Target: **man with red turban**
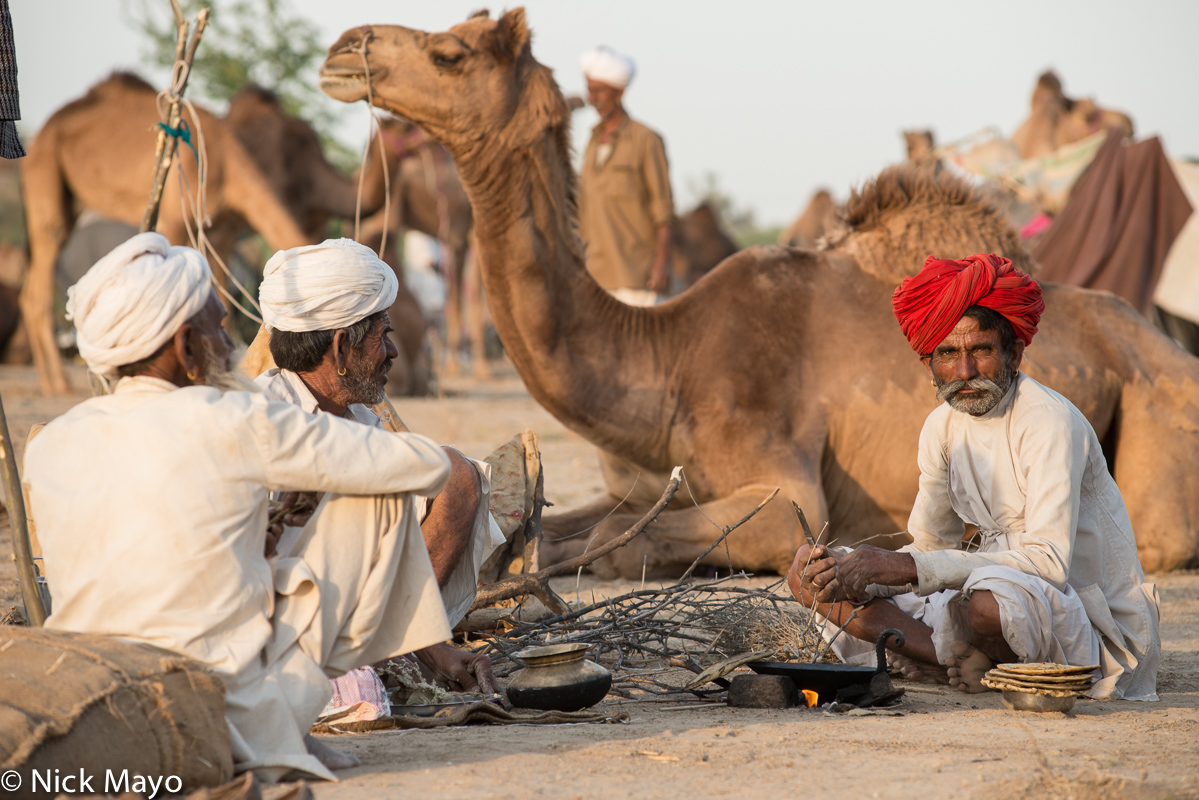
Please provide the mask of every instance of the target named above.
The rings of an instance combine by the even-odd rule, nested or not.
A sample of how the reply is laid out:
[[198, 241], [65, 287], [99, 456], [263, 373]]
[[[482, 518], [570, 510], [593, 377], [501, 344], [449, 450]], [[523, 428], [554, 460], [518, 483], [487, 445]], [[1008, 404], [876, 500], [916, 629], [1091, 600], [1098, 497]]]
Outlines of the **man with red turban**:
[[940, 679], [965, 692], [984, 691], [982, 676], [997, 662], [1045, 662], [1100, 667], [1088, 694], [1099, 699], [1155, 700], [1160, 646], [1157, 589], [1145, 582], [1127, 512], [1091, 424], [1067, 399], [1019, 372], [1025, 348], [1032, 342], [1044, 307], [1040, 285], [1000, 256], [980, 254], [958, 261], [928, 258], [920, 272], [903, 280], [891, 299], [900, 328], [928, 371], [941, 403], [927, 418], [918, 442], [919, 490], [907, 527], [914, 541], [896, 553], [867, 545], [852, 549], [805, 546], [799, 550], [787, 580], [796, 596], [853, 636], [837, 639], [833, 649], [848, 662], [869, 657], [877, 635], [887, 628], [899, 628], [907, 639], [892, 658], [906, 677]]

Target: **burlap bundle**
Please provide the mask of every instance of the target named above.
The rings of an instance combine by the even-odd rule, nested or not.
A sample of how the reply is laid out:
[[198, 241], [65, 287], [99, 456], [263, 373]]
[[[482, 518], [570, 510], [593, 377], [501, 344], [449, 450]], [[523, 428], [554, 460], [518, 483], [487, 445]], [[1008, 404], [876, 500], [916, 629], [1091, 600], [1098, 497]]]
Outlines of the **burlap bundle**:
[[184, 792], [229, 781], [233, 776], [229, 727], [225, 720], [224, 686], [218, 677], [195, 662], [165, 650], [105, 637], [9, 626], [0, 627], [0, 771], [17, 770], [22, 780], [15, 796], [33, 796], [32, 770], [51, 775], [93, 775], [93, 791], [103, 794], [106, 773], [179, 778]]

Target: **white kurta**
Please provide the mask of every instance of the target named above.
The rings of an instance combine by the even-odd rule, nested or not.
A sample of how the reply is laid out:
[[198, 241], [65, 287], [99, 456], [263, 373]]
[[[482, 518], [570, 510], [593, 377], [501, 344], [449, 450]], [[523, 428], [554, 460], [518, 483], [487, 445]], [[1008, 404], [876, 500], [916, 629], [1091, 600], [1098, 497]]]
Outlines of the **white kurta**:
[[[966, 587], [974, 570], [999, 566], [1039, 578], [1069, 596], [1076, 594], [1098, 638], [1102, 677], [1091, 693], [1100, 698], [1156, 699], [1156, 675], [1160, 656], [1159, 605], [1155, 586], [1145, 582], [1129, 517], [1091, 425], [1067, 399], [1022, 374], [1001, 402], [980, 418], [941, 405], [930, 414], [921, 432], [918, 460], [921, 478], [908, 529], [915, 541], [905, 549], [916, 561], [919, 581], [913, 588], [918, 596]], [[976, 553], [960, 549], [965, 523], [977, 525], [982, 545]]]
[[[414, 509], [412, 492], [437, 493], [449, 476], [449, 462], [438, 445], [424, 436], [391, 434], [328, 415], [314, 415], [259, 395], [197, 387], [181, 389], [154, 378], [125, 378], [113, 394], [87, 400], [49, 424], [30, 445], [25, 459], [28, 494], [47, 563], [52, 565], [54, 609], [47, 628], [117, 636], [170, 649], [209, 665], [225, 679], [235, 763], [239, 769], [261, 769], [268, 778], [295, 767], [331, 779], [332, 775], [304, 750], [302, 736], [330, 696], [328, 678], [355, 666], [442, 642], [450, 635]], [[287, 556], [264, 559], [268, 492], [285, 489], [329, 493]]]
[[[441, 592], [451, 627], [464, 618], [474, 601], [476, 595], [480, 569], [495, 550], [506, 543], [506, 539], [489, 512], [490, 478], [490, 465], [485, 462], [466, 458], [476, 469], [480, 480], [481, 500], [473, 523], [470, 543]], [[254, 380], [269, 399], [291, 403], [310, 413], [319, 413], [318, 402], [299, 376], [290, 371], [272, 367]], [[381, 419], [369, 408], [361, 404], [351, 404], [347, 410], [358, 422], [382, 429]], [[418, 516], [423, 516], [429, 500], [433, 495], [424, 496], [418, 495], [415, 499]]]

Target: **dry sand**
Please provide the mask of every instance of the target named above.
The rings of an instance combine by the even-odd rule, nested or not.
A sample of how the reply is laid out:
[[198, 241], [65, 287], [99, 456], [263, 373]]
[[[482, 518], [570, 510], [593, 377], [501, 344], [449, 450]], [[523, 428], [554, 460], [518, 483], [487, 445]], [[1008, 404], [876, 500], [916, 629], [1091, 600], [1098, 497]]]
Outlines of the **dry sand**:
[[[329, 743], [355, 753], [364, 764], [343, 774], [340, 783], [314, 785], [319, 800], [395, 797], [483, 798], [498, 797], [850, 797], [859, 798], [968, 797], [1155, 798], [1199, 796], [1199, 572], [1153, 575], [1162, 597], [1162, 662], [1158, 703], [1080, 701], [1069, 715], [1008, 712], [995, 693], [968, 696], [911, 691], [897, 709], [903, 716], [834, 716], [815, 710], [772, 711], [701, 707], [673, 710], [683, 704], [609, 700], [603, 705], [628, 711], [628, 724], [496, 727], [381, 733], [335, 737]], [[548, 498], [563, 508], [596, 496], [603, 488], [593, 449], [532, 401], [512, 372], [490, 383], [454, 382], [446, 399], [397, 400], [398, 412], [410, 426], [479, 458], [526, 426], [538, 432], [542, 444]], [[87, 395], [51, 400], [39, 397], [31, 368], [0, 367], [0, 386], [19, 456], [31, 423], [54, 418]], [[0, 601], [5, 609], [16, 601], [15, 568], [6, 558], [0, 568]], [[579, 588], [584, 598], [621, 593], [629, 584], [600, 582], [584, 576]], [[0, 554], [11, 550], [7, 527], [0, 531]], [[574, 579], [562, 581], [559, 591], [573, 600]], [[84, 386], [81, 370], [70, 371], [75, 386]]]

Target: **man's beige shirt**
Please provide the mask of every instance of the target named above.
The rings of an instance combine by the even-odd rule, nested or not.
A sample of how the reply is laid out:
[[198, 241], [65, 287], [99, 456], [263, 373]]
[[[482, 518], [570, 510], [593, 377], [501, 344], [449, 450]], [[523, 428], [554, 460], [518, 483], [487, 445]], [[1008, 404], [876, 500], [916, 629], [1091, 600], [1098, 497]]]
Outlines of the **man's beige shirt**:
[[[326, 414], [315, 415], [260, 395], [202, 387], [180, 388], [152, 377], [122, 378], [113, 394], [89, 399], [49, 424], [28, 448], [25, 478], [46, 561], [51, 564], [53, 609], [46, 628], [114, 636], [159, 646], [206, 663], [225, 679], [229, 697], [228, 718], [240, 768], [295, 767], [331, 778], [305, 751], [299, 738], [330, 696], [325, 664], [311, 663], [296, 672], [296, 660], [308, 657], [293, 646], [333, 600], [316, 591], [323, 567], [296, 557], [263, 557], [271, 490], [317, 491], [342, 496], [392, 496], [403, 506], [393, 539], [412, 546], [395, 579], [412, 616], [390, 622], [385, 653], [370, 653], [372, 630], [362, 634], [364, 658], [403, 653], [445, 640], [450, 633], [413, 508], [413, 494], [435, 495], [449, 478], [449, 460], [435, 441], [415, 434], [395, 434]], [[326, 639], [360, 635], [352, 630], [313, 632]], [[290, 609], [281, 626], [276, 610], [284, 605]], [[377, 553], [347, 554], [371, 562]], [[373, 598], [356, 598], [359, 607], [370, 606]]]
[[594, 127], [584, 157], [580, 178], [579, 207], [581, 235], [585, 245], [587, 267], [600, 285], [607, 290], [648, 288], [657, 247], [657, 230], [673, 219], [673, 204], [665, 146], [660, 135], [633, 119], [626, 119], [611, 137], [612, 150], [602, 167], [597, 166], [599, 126]]
[[[973, 570], [997, 564], [1037, 576], [1062, 591], [1067, 584], [1076, 591], [1100, 640], [1102, 679], [1094, 696], [1154, 700], [1160, 650], [1158, 597], [1154, 585], [1145, 582], [1129, 517], [1091, 424], [1066, 398], [1022, 374], [1004, 398], [988, 413], [977, 418], [944, 404], [929, 414], [920, 436], [918, 459], [920, 471], [919, 491], [907, 527], [915, 542], [904, 549], [915, 558], [919, 579], [914, 592], [924, 596], [940, 590], [961, 588]], [[978, 526], [982, 544], [979, 552], [960, 550], [965, 522]]]

